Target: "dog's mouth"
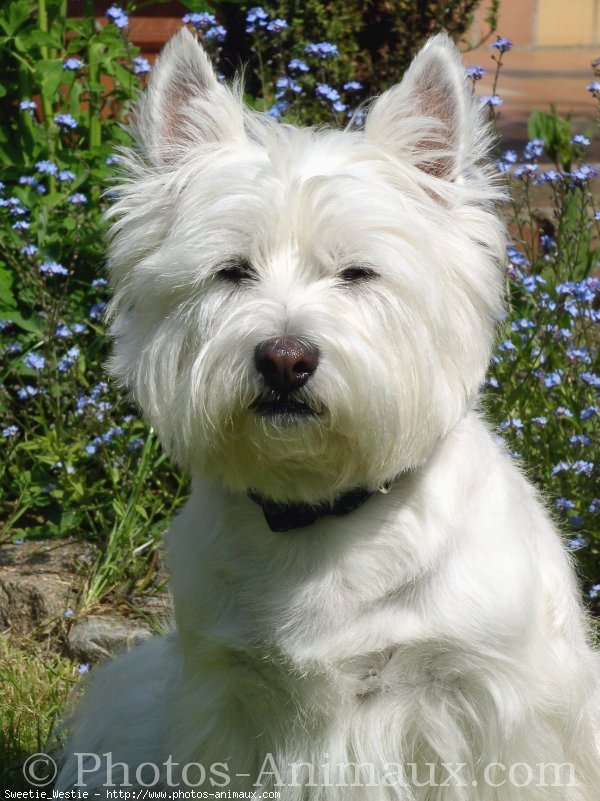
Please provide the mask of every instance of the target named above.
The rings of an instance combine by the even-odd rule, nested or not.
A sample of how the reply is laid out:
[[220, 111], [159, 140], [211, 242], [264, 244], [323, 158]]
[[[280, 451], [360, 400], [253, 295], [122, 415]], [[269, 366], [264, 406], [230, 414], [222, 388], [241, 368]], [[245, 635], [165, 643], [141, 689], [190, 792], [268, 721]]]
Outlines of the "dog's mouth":
[[312, 417], [318, 417], [318, 413], [310, 406], [305, 402], [292, 396], [258, 397], [251, 406], [252, 410], [265, 419], [278, 424], [288, 424], [300, 422]]

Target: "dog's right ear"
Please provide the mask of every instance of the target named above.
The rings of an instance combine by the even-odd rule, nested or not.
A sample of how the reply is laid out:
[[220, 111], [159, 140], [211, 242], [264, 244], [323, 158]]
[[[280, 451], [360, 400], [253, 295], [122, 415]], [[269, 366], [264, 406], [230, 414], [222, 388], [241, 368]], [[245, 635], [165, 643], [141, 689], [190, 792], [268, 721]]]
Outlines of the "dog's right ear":
[[183, 28], [169, 41], [155, 63], [148, 86], [138, 104], [133, 127], [135, 136], [147, 159], [157, 166], [175, 163], [186, 157], [194, 146], [243, 139], [244, 133], [242, 103], [217, 78], [205, 52], [187, 28]]

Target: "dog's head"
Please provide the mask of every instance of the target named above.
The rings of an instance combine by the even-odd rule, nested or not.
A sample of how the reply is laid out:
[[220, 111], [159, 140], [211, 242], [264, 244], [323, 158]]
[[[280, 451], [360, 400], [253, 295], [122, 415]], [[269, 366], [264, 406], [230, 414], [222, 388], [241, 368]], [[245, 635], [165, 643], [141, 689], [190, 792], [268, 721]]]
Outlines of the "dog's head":
[[435, 37], [418, 55], [401, 83], [373, 102], [363, 130], [310, 130], [282, 124], [244, 108], [239, 91], [227, 89], [216, 77], [202, 49], [185, 29], [165, 47], [136, 115], [137, 148], [124, 159], [126, 175], [113, 211], [110, 263], [114, 293], [111, 314], [115, 346], [112, 371], [129, 387], [166, 447], [183, 466], [208, 473], [240, 491], [252, 490], [276, 501], [323, 501], [356, 486], [373, 489], [422, 463], [473, 402], [487, 367], [495, 322], [502, 310], [503, 229], [492, 208], [498, 194], [484, 164], [489, 136], [477, 105], [468, 90], [458, 52], [445, 36]]

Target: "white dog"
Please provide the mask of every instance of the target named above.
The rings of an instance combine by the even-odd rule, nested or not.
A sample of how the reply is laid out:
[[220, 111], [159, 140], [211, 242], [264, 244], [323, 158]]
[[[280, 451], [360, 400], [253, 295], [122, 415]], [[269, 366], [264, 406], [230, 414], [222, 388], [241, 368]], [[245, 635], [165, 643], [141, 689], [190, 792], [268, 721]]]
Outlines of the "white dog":
[[593, 801], [599, 794], [597, 657], [588, 645], [586, 623], [568, 556], [535, 491], [498, 445], [475, 409], [503, 306], [504, 230], [493, 207], [500, 194], [485, 163], [490, 134], [466, 83], [458, 51], [445, 36], [436, 36], [416, 58], [402, 82], [372, 103], [363, 131], [296, 129], [244, 108], [239, 95], [218, 82], [200, 45], [183, 29], [165, 48], [136, 114], [137, 147], [126, 160], [127, 175], [114, 208], [110, 260], [114, 293], [111, 315], [116, 344], [112, 370], [132, 392], [169, 453], [193, 475], [192, 495], [167, 536], [178, 632], [144, 645], [93, 674], [63, 757], [59, 788], [198, 788], [213, 797], [275, 797], [296, 801]]

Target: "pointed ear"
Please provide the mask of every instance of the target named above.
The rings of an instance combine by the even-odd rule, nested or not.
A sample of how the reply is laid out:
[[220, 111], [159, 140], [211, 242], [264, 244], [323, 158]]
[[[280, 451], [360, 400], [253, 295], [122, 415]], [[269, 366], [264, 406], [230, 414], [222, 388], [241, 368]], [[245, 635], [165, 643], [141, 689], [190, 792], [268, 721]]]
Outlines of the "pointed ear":
[[156, 62], [147, 88], [137, 106], [134, 125], [134, 133], [147, 158], [156, 165], [176, 162], [185, 156], [194, 145], [244, 138], [243, 111], [242, 103], [217, 78], [206, 54], [193, 35], [184, 27], [166, 45]]
[[367, 118], [365, 130], [367, 137], [389, 152], [393, 152], [400, 158], [413, 163], [429, 175], [452, 181], [459, 178], [487, 152], [487, 125], [469, 89], [459, 51], [447, 35], [439, 34], [430, 40], [416, 56], [400, 84], [387, 91], [376, 100]]

